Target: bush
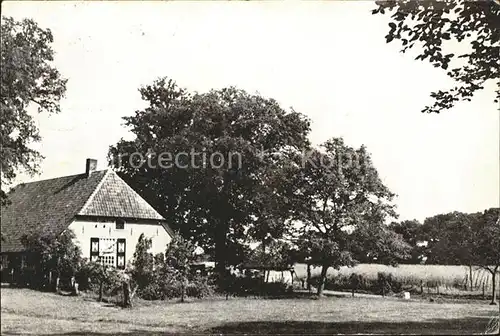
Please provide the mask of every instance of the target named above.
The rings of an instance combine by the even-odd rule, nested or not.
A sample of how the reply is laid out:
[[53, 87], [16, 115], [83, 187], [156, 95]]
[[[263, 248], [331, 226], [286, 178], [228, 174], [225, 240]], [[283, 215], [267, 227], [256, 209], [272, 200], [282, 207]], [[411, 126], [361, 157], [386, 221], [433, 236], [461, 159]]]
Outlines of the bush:
[[209, 283], [207, 277], [198, 276], [191, 272], [191, 264], [195, 259], [195, 246], [190, 242], [177, 235], [173, 237], [164, 254], [160, 253], [155, 256], [149, 252], [152, 243], [150, 238], [146, 237], [142, 234], [139, 238], [131, 265], [130, 274], [134, 285], [137, 286], [137, 295], [146, 300], [161, 300], [179, 298], [183, 300], [185, 296], [201, 298], [213, 294], [213, 288]]
[[377, 278], [378, 288], [379, 294], [385, 294], [393, 292], [394, 293], [398, 293], [402, 291], [403, 286], [402, 282], [395, 278], [391, 273], [380, 272], [377, 274]]
[[168, 299], [179, 298], [182, 296], [182, 292], [183, 288], [179, 282], [171, 282], [164, 284], [161, 288], [161, 292], [158, 298], [159, 299]]
[[144, 287], [138, 289], [137, 291], [137, 295], [143, 299], [146, 300], [152, 300], [165, 299], [162, 295], [163, 293], [162, 289], [158, 283], [153, 282], [153, 283], [148, 284]]
[[99, 300], [102, 300], [104, 295], [113, 296], [119, 293], [122, 288], [122, 284], [126, 279], [125, 274], [113, 267], [107, 266], [94, 262], [90, 262], [83, 267], [82, 268], [82, 274], [89, 275], [88, 279], [90, 280], [89, 286], [91, 290], [99, 294]]
[[209, 285], [208, 279], [200, 276], [198, 276], [188, 283], [188, 285], [186, 288], [186, 294], [188, 297], [192, 297], [201, 298], [213, 295], [214, 293], [214, 288], [210, 283]]
[[249, 295], [262, 296], [268, 296], [275, 297], [284, 295], [293, 290], [292, 286], [282, 282], [265, 282], [264, 278], [259, 276], [250, 276], [250, 275], [238, 277], [239, 276], [229, 275], [224, 282], [224, 288], [220, 288], [225, 293], [237, 296], [245, 296]]
[[[393, 292], [398, 293], [403, 290], [403, 286], [402, 282], [389, 273], [379, 272], [376, 279], [371, 279], [359, 274], [353, 273], [349, 275], [339, 274], [339, 275], [327, 277], [324, 285], [326, 290], [341, 291], [350, 291], [354, 288], [355, 290], [369, 292], [377, 294], [382, 294], [382, 289], [384, 288], [386, 294]], [[313, 286], [317, 287], [319, 283], [319, 276], [312, 276], [311, 281]]]
[[75, 276], [75, 280], [78, 284], [79, 286], [79, 290], [83, 291], [90, 290], [91, 288], [91, 282], [92, 272], [91, 263], [85, 262], [82, 266], [78, 271]]

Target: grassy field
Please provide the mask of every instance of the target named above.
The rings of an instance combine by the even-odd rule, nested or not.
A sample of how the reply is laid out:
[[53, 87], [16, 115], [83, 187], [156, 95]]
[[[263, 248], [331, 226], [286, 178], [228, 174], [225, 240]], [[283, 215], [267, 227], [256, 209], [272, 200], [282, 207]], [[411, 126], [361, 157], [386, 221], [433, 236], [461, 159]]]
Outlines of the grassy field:
[[[442, 289], [459, 293], [461, 291], [453, 291], [453, 287], [464, 284], [465, 282], [469, 283], [469, 268], [465, 266], [437, 265], [401, 265], [394, 267], [377, 264], [361, 264], [351, 268], [347, 267], [343, 267], [339, 270], [330, 268], [328, 272], [328, 276], [334, 276], [341, 275], [348, 276], [352, 273], [362, 274], [365, 278], [376, 279], [378, 272], [383, 272], [390, 273], [404, 284], [418, 286], [423, 282], [424, 286], [435, 288], [439, 286]], [[473, 284], [477, 292], [482, 291], [482, 285], [484, 282], [486, 291], [491, 290], [491, 276], [486, 270], [474, 270], [473, 275]], [[295, 272], [299, 278], [306, 278], [307, 267], [305, 264], [295, 264]], [[314, 267], [311, 272], [313, 276], [319, 275], [321, 270], [319, 267]]]
[[227, 301], [223, 299], [202, 300], [185, 303], [167, 302], [139, 302], [131, 309], [123, 309], [109, 304], [99, 303], [87, 297], [72, 297], [62, 296], [52, 293], [43, 293], [25, 289], [1, 288], [1, 327], [2, 335], [34, 334], [39, 335], [69, 334], [74, 335], [149, 335], [189, 333], [262, 333], [270, 334], [283, 333], [292, 334], [309, 333], [336, 334], [340, 333], [443, 334], [462, 334], [483, 333], [491, 317], [498, 315], [498, 307], [476, 302], [462, 304], [456, 303], [433, 303], [413, 300], [409, 301], [393, 298], [347, 298], [329, 297], [319, 300], [307, 298], [283, 299], [275, 300], [231, 298]]

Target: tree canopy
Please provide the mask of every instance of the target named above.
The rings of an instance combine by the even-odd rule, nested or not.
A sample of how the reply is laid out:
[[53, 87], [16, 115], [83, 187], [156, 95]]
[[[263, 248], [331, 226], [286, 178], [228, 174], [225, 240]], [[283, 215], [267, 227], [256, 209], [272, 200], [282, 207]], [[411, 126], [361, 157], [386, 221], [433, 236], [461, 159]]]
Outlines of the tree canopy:
[[[216, 257], [219, 271], [229, 264], [237, 264], [244, 260], [245, 242], [254, 234], [265, 231], [280, 221], [272, 220], [279, 212], [281, 201], [274, 190], [277, 168], [291, 150], [297, 151], [308, 145], [309, 121], [302, 115], [294, 111], [286, 111], [274, 100], [231, 87], [206, 93], [189, 93], [167, 78], [162, 78], [140, 89], [140, 93], [149, 106], [130, 117], [125, 117], [125, 123], [137, 137], [131, 141], [121, 141], [110, 149], [110, 161], [125, 180], [167, 218], [171, 221], [185, 238], [196, 240], [206, 252]], [[266, 230], [257, 229], [261, 225], [266, 225]], [[168, 163], [161, 164], [167, 158], [171, 158]], [[272, 206], [274, 211], [265, 210]], [[141, 154], [145, 158], [141, 163]]]
[[[384, 223], [387, 217], [396, 216], [392, 202], [394, 195], [382, 182], [372, 162], [369, 154], [364, 146], [356, 149], [345, 144], [342, 138], [333, 138], [322, 145], [320, 149], [312, 149], [300, 158], [300, 164], [288, 167], [289, 177], [295, 187], [290, 197], [294, 205], [293, 216], [298, 223], [299, 238], [298, 242], [299, 248], [308, 263], [321, 266], [322, 268], [318, 292], [320, 296], [328, 268], [353, 265], [356, 261], [356, 253], [363, 249], [365, 256], [369, 253], [382, 259], [388, 259], [398, 244], [383, 245], [382, 241], [369, 243], [366, 238], [378, 236], [389, 240], [397, 236], [390, 237]], [[401, 246], [406, 246], [400, 238]]]
[[[16, 178], [16, 173], [20, 168], [32, 173], [37, 172], [39, 159], [43, 157], [29, 145], [40, 140], [39, 132], [27, 108], [35, 104], [40, 112], [56, 113], [60, 111], [60, 101], [66, 91], [66, 79], [63, 79], [53, 64], [54, 52], [52, 48], [53, 36], [50, 30], [40, 28], [35, 21], [28, 19], [17, 21], [10, 17], [2, 17], [1, 28], [1, 105], [0, 122], [1, 126], [0, 139], [2, 145], [0, 149], [1, 182], [4, 186]], [[2, 189], [0, 197], [2, 204], [6, 202], [6, 194]]]
[[[478, 1], [459, 0], [455, 1], [399, 0], [380, 0], [376, 2], [379, 7], [373, 10], [373, 14], [384, 14], [391, 15], [390, 29], [386, 37], [387, 43], [398, 41], [402, 44], [401, 52], [405, 53], [411, 49], [417, 49], [417, 60], [427, 60], [435, 66], [446, 70], [449, 77], [456, 81], [456, 86], [444, 91], [433, 92], [434, 104], [424, 107], [423, 112], [439, 112], [443, 110], [452, 108], [456, 102], [461, 100], [470, 101], [477, 91], [484, 88], [487, 83], [491, 82], [496, 86], [495, 95], [495, 103], [500, 101], [500, 4], [494, 0]], [[457, 43], [468, 47], [464, 51], [457, 54], [451, 51]]]

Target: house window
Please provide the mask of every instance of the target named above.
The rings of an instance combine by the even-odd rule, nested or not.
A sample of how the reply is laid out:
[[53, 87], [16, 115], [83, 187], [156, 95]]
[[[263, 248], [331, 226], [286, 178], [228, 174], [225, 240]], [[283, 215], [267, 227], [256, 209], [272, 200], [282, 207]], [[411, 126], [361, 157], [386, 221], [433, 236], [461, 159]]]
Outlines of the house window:
[[122, 219], [118, 219], [117, 221], [116, 219], [115, 226], [116, 224], [115, 229], [118, 230], [122, 230], [124, 229], [125, 221]]
[[112, 238], [91, 238], [91, 242], [90, 257], [91, 261], [98, 262], [104, 265], [112, 266], [116, 266], [116, 239]]
[[116, 252], [117, 260], [117, 268], [122, 269], [126, 268], [125, 267], [125, 260], [126, 244], [126, 240], [122, 238], [121, 239], [117, 239], [117, 254]]
[[104, 255], [99, 257], [99, 262], [104, 265], [114, 267], [116, 266], [115, 261], [115, 256], [113, 255]]

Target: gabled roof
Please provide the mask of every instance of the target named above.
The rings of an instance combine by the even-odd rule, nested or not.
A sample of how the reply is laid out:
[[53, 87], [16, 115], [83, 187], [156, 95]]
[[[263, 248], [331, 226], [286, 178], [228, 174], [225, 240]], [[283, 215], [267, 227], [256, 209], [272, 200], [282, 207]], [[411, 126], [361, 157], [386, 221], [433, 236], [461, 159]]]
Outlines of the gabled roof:
[[137, 193], [114, 172], [109, 170], [100, 185], [90, 197], [86, 203], [78, 213], [78, 215], [91, 216], [129, 218], [163, 220], [165, 219], [155, 210]]
[[86, 174], [73, 175], [18, 185], [8, 193], [10, 204], [1, 208], [1, 230], [3, 238], [1, 245], [1, 252], [16, 252], [24, 250], [21, 240], [22, 236], [37, 233], [42, 233], [48, 235], [58, 235], [71, 224], [76, 215], [87, 216], [154, 220], [164, 221], [163, 217], [157, 212], [113, 171], [109, 170], [93, 172], [88, 178]]

